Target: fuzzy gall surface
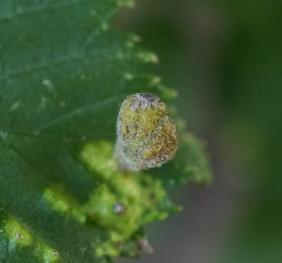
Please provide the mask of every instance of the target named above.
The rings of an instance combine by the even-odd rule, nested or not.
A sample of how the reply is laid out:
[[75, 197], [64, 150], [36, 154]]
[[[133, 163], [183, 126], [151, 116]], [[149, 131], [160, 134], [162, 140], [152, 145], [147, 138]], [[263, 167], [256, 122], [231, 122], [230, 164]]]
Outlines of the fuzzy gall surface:
[[129, 96], [124, 100], [119, 113], [117, 124], [118, 142], [117, 142], [119, 154], [123, 156], [124, 162], [129, 170], [142, 170], [160, 166], [174, 157], [178, 147], [178, 139], [175, 124], [168, 115], [166, 104], [157, 96], [149, 93], [139, 93]]

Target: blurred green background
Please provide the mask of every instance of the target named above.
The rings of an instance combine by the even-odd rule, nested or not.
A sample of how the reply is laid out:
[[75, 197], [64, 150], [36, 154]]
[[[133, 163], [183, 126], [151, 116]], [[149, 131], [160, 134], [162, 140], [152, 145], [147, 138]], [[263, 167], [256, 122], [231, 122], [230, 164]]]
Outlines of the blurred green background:
[[[114, 26], [135, 32], [142, 36], [144, 46], [156, 52], [160, 58], [160, 63], [155, 72], [163, 77], [164, 83], [179, 90], [178, 107], [190, 130], [203, 137], [208, 142], [215, 182], [210, 187], [188, 186], [175, 198], [185, 206], [184, 212], [163, 223], [153, 225], [150, 230], [150, 239], [156, 250], [154, 255], [142, 257], [137, 263], [234, 263], [282, 263], [282, 72], [282, 0], [243, 0], [211, 1], [167, 0], [138, 0], [134, 10], [124, 10], [117, 18]], [[135, 262], [131, 260], [120, 260], [120, 262]]]

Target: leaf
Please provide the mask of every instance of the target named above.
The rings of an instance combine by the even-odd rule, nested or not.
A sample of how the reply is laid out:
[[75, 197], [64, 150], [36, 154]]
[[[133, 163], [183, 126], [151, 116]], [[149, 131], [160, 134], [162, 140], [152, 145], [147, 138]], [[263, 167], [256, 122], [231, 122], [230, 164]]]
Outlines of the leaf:
[[[102, 0], [24, 0], [2, 0], [0, 4], [0, 109], [1, 113], [0, 122], [0, 262], [100, 262], [109, 262], [109, 256], [127, 255], [135, 256], [139, 238], [143, 236], [142, 227], [150, 222], [166, 218], [171, 210], [175, 210], [166, 195], [161, 180], [145, 174], [138, 177], [119, 174], [112, 165], [111, 152], [115, 137], [115, 121], [120, 103], [126, 95], [137, 92], [154, 92], [169, 102], [172, 92], [162, 86], [154, 75], [148, 74], [148, 63], [158, 61], [155, 55], [143, 49], [136, 43], [138, 39], [135, 35], [112, 31], [109, 26], [119, 6], [123, 4], [129, 5], [132, 1]], [[114, 203], [121, 199], [129, 206], [128, 215], [133, 215], [130, 209], [141, 212], [134, 215], [137, 223], [133, 224], [129, 230], [123, 228], [126, 216], [117, 217], [110, 209], [105, 217], [107, 224], [103, 224], [97, 218], [102, 216], [101, 211], [96, 211], [109, 196]], [[159, 170], [173, 178], [185, 163], [184, 154], [180, 166], [176, 164]], [[202, 153], [196, 150], [192, 167], [202, 167]], [[99, 151], [96, 159], [84, 153], [85, 149]], [[193, 177], [186, 166], [185, 176]], [[187, 148], [192, 147], [198, 143], [190, 141]], [[135, 186], [135, 192], [130, 194], [127, 190]], [[100, 170], [100, 164], [109, 164]], [[118, 246], [122, 241], [122, 249]]]

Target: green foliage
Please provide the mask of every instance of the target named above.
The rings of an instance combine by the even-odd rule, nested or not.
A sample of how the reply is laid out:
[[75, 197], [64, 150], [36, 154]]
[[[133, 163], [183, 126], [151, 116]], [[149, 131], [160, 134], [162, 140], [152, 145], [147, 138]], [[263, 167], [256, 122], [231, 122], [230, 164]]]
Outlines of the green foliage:
[[[156, 76], [148, 74], [148, 64], [158, 61], [155, 55], [143, 49], [136, 43], [139, 37], [110, 30], [109, 25], [120, 5], [131, 5], [132, 1], [102, 0], [40, 0], [16, 1], [2, 0], [0, 4], [0, 109], [1, 113], [0, 122], [0, 262], [84, 262], [109, 262], [109, 256], [125, 255], [134, 256], [139, 253], [137, 246], [139, 240], [144, 237], [143, 226], [153, 221], [163, 219], [177, 208], [169, 202], [166, 191], [167, 182], [181, 182], [189, 180], [206, 181], [209, 175], [202, 147], [194, 138], [182, 135], [180, 151], [174, 161], [160, 169], [150, 171], [145, 174], [121, 174], [114, 166], [110, 153], [115, 140], [115, 123], [120, 103], [125, 96], [137, 92], [152, 92], [169, 102], [173, 93], [161, 85]], [[126, 205], [125, 215], [116, 216], [110, 207], [121, 201]], [[96, 159], [90, 154], [94, 151], [101, 153]], [[136, 188], [136, 192], [127, 191], [132, 185]], [[136, 219], [132, 223], [130, 215]], [[130, 222], [127, 228], [125, 222]]]

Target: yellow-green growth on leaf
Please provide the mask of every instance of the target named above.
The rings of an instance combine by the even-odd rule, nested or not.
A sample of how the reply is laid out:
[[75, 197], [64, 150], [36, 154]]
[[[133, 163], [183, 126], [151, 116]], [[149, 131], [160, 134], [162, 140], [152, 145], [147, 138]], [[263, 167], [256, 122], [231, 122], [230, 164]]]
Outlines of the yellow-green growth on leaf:
[[64, 190], [58, 187], [56, 188], [49, 188], [45, 190], [43, 196], [45, 201], [56, 211], [64, 214], [77, 221], [81, 223], [83, 223], [86, 221], [86, 217], [79, 207], [79, 206], [73, 198], [67, 194]]
[[11, 218], [6, 223], [5, 228], [5, 232], [8, 237], [9, 237], [11, 244], [15, 243], [14, 244], [13, 246], [19, 245], [22, 246], [30, 246], [32, 243], [32, 237], [28, 231], [17, 221], [16, 220]]
[[105, 255], [118, 256], [123, 250], [129, 240], [144, 226], [154, 221], [166, 219], [173, 208], [175, 209], [168, 200], [166, 192], [160, 180], [152, 177], [143, 172], [139, 172], [134, 174], [120, 171], [116, 163], [112, 158], [113, 150], [113, 144], [106, 142], [93, 142], [85, 145], [81, 153], [81, 159], [100, 181], [100, 185], [91, 196], [88, 203], [85, 206], [85, 212], [94, 223], [108, 230], [110, 239], [96, 248], [97, 255]]
[[33, 247], [34, 254], [41, 262], [48, 263], [57, 263], [59, 259], [59, 253], [45, 242], [39, 238], [35, 236], [30, 232], [19, 222], [15, 218], [9, 217], [5, 222], [4, 229], [4, 233], [9, 240], [9, 250], [10, 252], [18, 247]]

